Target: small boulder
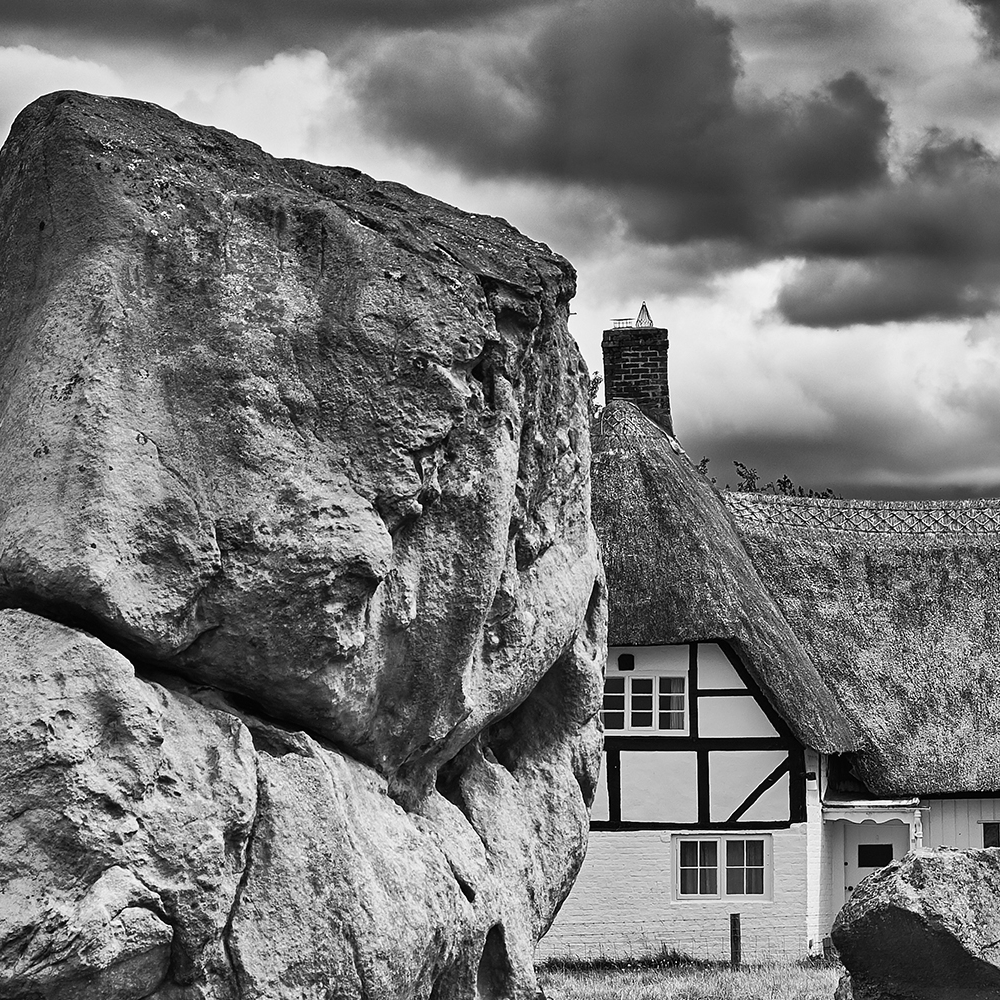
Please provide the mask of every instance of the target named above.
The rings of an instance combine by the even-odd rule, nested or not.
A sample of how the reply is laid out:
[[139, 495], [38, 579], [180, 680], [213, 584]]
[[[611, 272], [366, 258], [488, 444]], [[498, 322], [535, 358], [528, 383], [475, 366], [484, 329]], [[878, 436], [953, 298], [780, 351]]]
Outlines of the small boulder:
[[942, 848], [917, 850], [867, 877], [840, 913], [833, 929], [833, 940], [850, 975], [850, 987], [854, 1000], [982, 1000], [1000, 997], [1000, 849], [966, 850]]

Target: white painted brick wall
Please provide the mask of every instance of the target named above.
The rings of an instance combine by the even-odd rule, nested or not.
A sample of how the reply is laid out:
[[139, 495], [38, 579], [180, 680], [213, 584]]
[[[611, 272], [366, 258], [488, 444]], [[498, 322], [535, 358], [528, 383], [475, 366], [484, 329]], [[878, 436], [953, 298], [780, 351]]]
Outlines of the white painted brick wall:
[[772, 901], [723, 900], [701, 901], [672, 901], [671, 831], [591, 831], [587, 858], [575, 886], [546, 937], [539, 944], [538, 957], [614, 955], [638, 955], [669, 946], [697, 958], [729, 959], [729, 913], [741, 912], [744, 959], [754, 961], [801, 958], [809, 952], [808, 903], [809, 859], [806, 824], [797, 824], [789, 829], [772, 831], [774, 876]]
[[843, 863], [838, 872], [834, 863], [833, 840], [835, 831], [832, 823], [823, 822], [821, 826], [822, 836], [822, 864], [823, 876], [820, 886], [820, 911], [821, 917], [820, 938], [829, 937], [839, 908], [835, 903], [833, 887], [835, 879], [840, 879], [843, 883]]
[[816, 778], [806, 780], [806, 806], [807, 824], [806, 829], [807, 851], [807, 941], [810, 953], [818, 954], [822, 953], [822, 938], [830, 932], [823, 929], [822, 901], [824, 886], [828, 880], [823, 838], [822, 804], [820, 794], [820, 756], [813, 749], [805, 749], [805, 771], [815, 774]]

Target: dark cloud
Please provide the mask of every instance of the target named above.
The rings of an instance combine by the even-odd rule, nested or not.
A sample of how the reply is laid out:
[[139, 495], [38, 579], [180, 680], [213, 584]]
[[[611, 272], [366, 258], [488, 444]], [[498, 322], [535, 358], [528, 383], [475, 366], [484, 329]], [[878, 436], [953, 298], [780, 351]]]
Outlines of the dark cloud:
[[798, 43], [840, 43], [861, 41], [878, 26], [879, 15], [876, 7], [867, 0], [851, 3], [843, 0], [759, 0], [753, 4], [740, 9], [738, 16], [739, 26], [745, 33], [766, 38], [770, 45], [788, 46]]
[[[1000, 163], [980, 142], [932, 129], [901, 172], [891, 175], [885, 160], [890, 121], [888, 106], [863, 77], [851, 71], [809, 93], [768, 100], [740, 95], [740, 64], [731, 22], [693, 0], [586, 0], [545, 25], [533, 39], [501, 53], [471, 48], [460, 34], [414, 33], [387, 44], [355, 79], [362, 104], [387, 133], [436, 151], [476, 176], [523, 176], [586, 185], [610, 196], [633, 237], [652, 245], [725, 244], [737, 249], [719, 259], [803, 258], [804, 266], [780, 293], [776, 310], [789, 323], [816, 326], [982, 316], [996, 309], [1000, 298]], [[798, 5], [806, 31], [820, 31], [833, 15], [822, 4]]]
[[863, 79], [851, 72], [804, 97], [752, 102], [737, 98], [740, 69], [730, 21], [692, 0], [592, 0], [575, 4], [551, 22], [514, 57], [495, 58], [469, 49], [460, 37], [429, 33], [405, 36], [388, 46], [357, 75], [357, 96], [387, 132], [430, 147], [476, 175], [516, 175], [579, 182], [603, 188], [620, 200], [623, 215], [641, 239], [674, 243], [708, 238], [765, 241], [783, 200], [849, 190], [878, 181], [885, 176], [884, 146], [889, 126], [888, 108]]
[[779, 312], [790, 322], [811, 326], [829, 326], [936, 318], [980, 317], [996, 309], [1000, 300], [1000, 171], [996, 160], [979, 142], [933, 130], [911, 159], [906, 176], [845, 197], [828, 198], [799, 205], [788, 213], [781, 249], [787, 254], [806, 257], [808, 263], [782, 291], [777, 304]]
[[814, 327], [843, 327], [852, 325], [983, 316], [997, 309], [1000, 266], [979, 264], [969, 268], [960, 263], [902, 256], [871, 259], [863, 261], [821, 260], [807, 262], [798, 275], [782, 288], [777, 301], [778, 311], [789, 323]]
[[1000, 495], [1000, 463], [988, 438], [977, 436], [978, 455], [949, 456], [946, 441], [937, 441], [918, 456], [899, 453], [899, 441], [913, 439], [919, 419], [891, 420], [884, 414], [864, 420], [837, 423], [830, 433], [818, 439], [814, 435], [774, 434], [751, 425], [746, 434], [704, 435], [693, 440], [691, 435], [684, 435], [684, 445], [689, 454], [710, 456], [709, 473], [723, 486], [737, 487], [739, 478], [732, 461], [737, 460], [757, 470], [761, 486], [787, 475], [796, 486], [820, 492], [830, 489], [838, 496], [853, 498], [896, 499], [959, 499]]
[[[889, 406], [877, 395], [878, 383], [872, 382], [869, 395], [858, 398], [824, 399], [828, 420], [822, 430], [803, 426], [763, 427], [752, 421], [733, 422], [726, 426], [693, 433], [680, 429], [686, 450], [693, 457], [710, 456], [709, 470], [721, 486], [736, 487], [739, 478], [732, 463], [735, 459], [757, 470], [762, 485], [788, 475], [797, 486], [819, 492], [829, 489], [842, 496], [893, 499], [940, 497], [951, 498], [1000, 495], [1000, 452], [996, 443], [1000, 435], [1000, 414], [994, 393], [990, 398], [970, 401], [975, 411], [962, 421], [963, 433], [960, 439], [940, 425], [935, 414], [926, 412], [920, 390], [913, 388], [910, 398], [894, 398]], [[872, 359], [858, 358], [859, 367]]]
[[739, 95], [740, 68], [731, 22], [692, 0], [592, 0], [572, 6], [572, 15], [553, 21], [520, 48], [499, 53], [471, 48], [461, 36], [420, 32], [386, 45], [357, 77], [357, 95], [385, 132], [432, 149], [476, 176], [525, 176], [585, 185], [608, 193], [633, 237], [652, 245], [728, 246], [731, 251], [702, 257], [739, 262], [801, 256], [806, 264], [780, 293], [777, 312], [789, 322], [811, 326], [834, 326], [936, 317], [982, 316], [996, 307], [1000, 237], [997, 164], [980, 143], [931, 132], [901, 177], [891, 178], [885, 160], [890, 121], [887, 105], [859, 74], [847, 73], [806, 94], [765, 101]]
[[548, 6], [554, 0], [283, 0], [279, 4], [273, 0], [69, 0], [5, 0], [0, 7], [0, 36], [8, 37], [11, 32], [70, 32], [107, 39], [135, 39], [178, 44], [216, 46], [223, 42], [244, 45], [248, 50], [272, 52], [291, 46], [317, 45], [345, 28], [409, 28], [473, 23], [517, 9]]
[[973, 11], [982, 30], [983, 36], [983, 41], [988, 52], [995, 56], [1000, 56], [1000, 0], [962, 0], [963, 3]]

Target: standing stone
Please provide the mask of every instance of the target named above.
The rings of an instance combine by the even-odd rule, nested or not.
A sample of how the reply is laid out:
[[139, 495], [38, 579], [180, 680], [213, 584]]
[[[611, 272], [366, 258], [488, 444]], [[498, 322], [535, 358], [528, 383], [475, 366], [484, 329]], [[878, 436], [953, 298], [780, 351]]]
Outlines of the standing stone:
[[[530, 958], [581, 865], [600, 752], [597, 713], [606, 620], [603, 587], [590, 515], [587, 371], [565, 327], [576, 276], [567, 262], [498, 219], [472, 215], [352, 170], [271, 158], [252, 144], [139, 102], [66, 92], [39, 99], [19, 116], [0, 157], [0, 607], [8, 607], [0, 668], [12, 682], [0, 728], [23, 735], [0, 751], [14, 770], [32, 754], [48, 764], [24, 771], [17, 795], [0, 786], [0, 820], [16, 832], [9, 872], [33, 856], [31, 889], [0, 887], [0, 914], [17, 911], [28, 891], [38, 921], [55, 912], [83, 927], [45, 973], [23, 972], [18, 989], [53, 998], [93, 975], [99, 995], [181, 997], [531, 997], [537, 992]], [[86, 714], [79, 735], [95, 756], [63, 767], [49, 732], [32, 726], [24, 685], [55, 713]], [[44, 797], [60, 818], [54, 840], [46, 823], [23, 826], [24, 800]], [[0, 956], [40, 926], [30, 921], [16, 930], [0, 923]], [[143, 726], [184, 735], [157, 746]], [[200, 817], [189, 832], [179, 821], [187, 807]]]

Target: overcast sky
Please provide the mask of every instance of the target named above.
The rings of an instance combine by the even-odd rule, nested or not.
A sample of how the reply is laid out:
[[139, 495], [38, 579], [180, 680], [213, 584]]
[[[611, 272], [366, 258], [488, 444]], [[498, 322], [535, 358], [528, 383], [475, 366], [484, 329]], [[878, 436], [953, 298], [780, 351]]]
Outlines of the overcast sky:
[[635, 316], [642, 300], [671, 337], [671, 388], [677, 435], [695, 460], [706, 454], [720, 483], [734, 482], [733, 457], [757, 467], [765, 479], [787, 473], [799, 484], [859, 496], [960, 496], [1000, 492], [1000, 0], [244, 0], [4, 0], [0, 7], [0, 135], [22, 107], [43, 93], [66, 87], [155, 101], [186, 117], [232, 130], [275, 154], [346, 165], [420, 189], [466, 209], [498, 215], [570, 258], [580, 273], [571, 327], [592, 369], [600, 369], [600, 333], [613, 317]]

